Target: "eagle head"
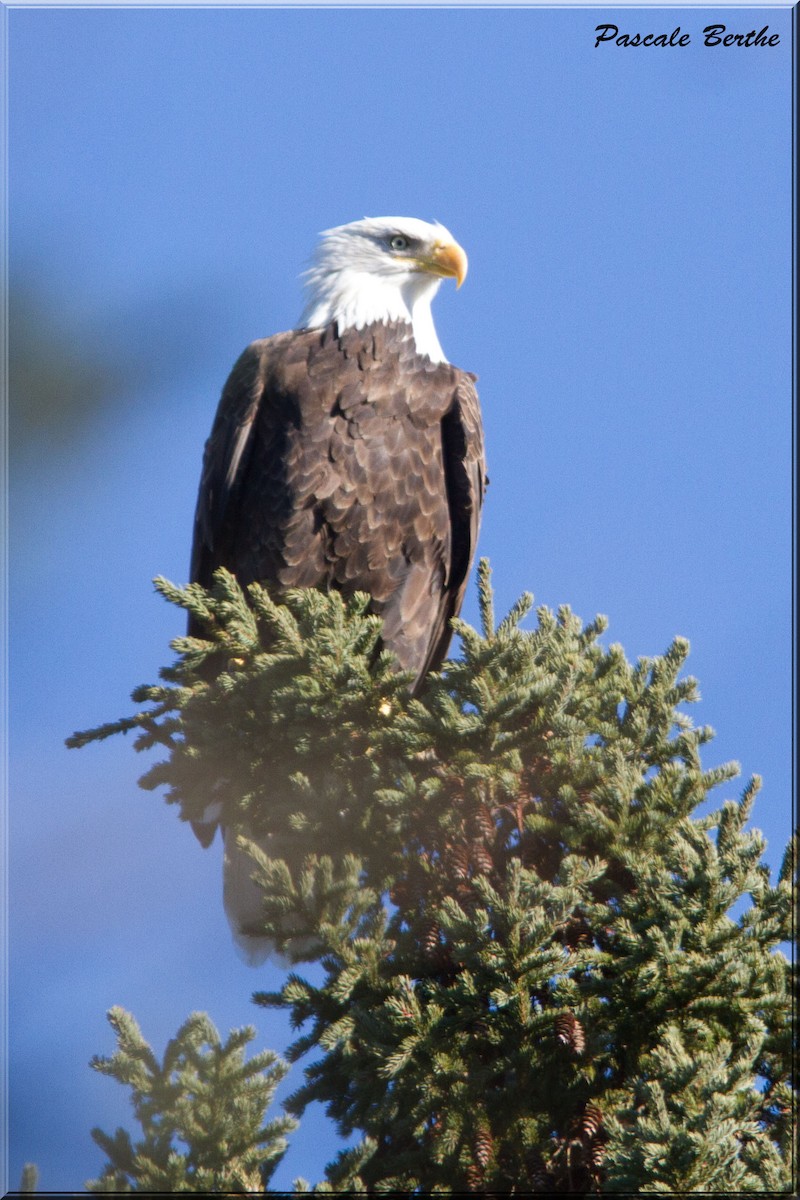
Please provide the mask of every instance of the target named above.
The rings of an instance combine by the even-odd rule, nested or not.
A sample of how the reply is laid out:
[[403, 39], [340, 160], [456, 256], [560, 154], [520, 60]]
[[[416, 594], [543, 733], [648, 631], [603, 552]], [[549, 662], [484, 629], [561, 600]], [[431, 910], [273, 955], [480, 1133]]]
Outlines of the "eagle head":
[[375, 322], [401, 321], [409, 324], [418, 352], [436, 361], [446, 361], [433, 326], [431, 303], [444, 277], [453, 277], [459, 288], [467, 273], [467, 254], [443, 225], [408, 217], [382, 217], [365, 219], [323, 231], [305, 276], [306, 302], [299, 328], [318, 328], [336, 321], [340, 330], [364, 327]]

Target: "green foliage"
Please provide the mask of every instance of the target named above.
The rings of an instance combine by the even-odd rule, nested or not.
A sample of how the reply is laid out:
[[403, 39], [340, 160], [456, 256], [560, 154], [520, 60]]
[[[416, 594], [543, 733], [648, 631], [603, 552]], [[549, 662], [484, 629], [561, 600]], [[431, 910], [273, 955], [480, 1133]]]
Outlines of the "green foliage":
[[206, 1014], [193, 1013], [168, 1045], [160, 1064], [130, 1014], [115, 1006], [108, 1015], [119, 1045], [111, 1058], [96, 1057], [90, 1065], [131, 1088], [134, 1112], [144, 1135], [135, 1145], [127, 1132], [119, 1128], [113, 1136], [95, 1128], [91, 1135], [109, 1159], [99, 1179], [86, 1183], [91, 1192], [262, 1192], [285, 1150], [285, 1134], [295, 1127], [293, 1119], [282, 1117], [263, 1125], [264, 1113], [288, 1067], [271, 1052], [264, 1051], [245, 1062], [244, 1049], [256, 1034], [252, 1027], [232, 1032], [224, 1044]]
[[150, 769], [140, 782], [145, 789], [166, 785], [168, 802], [179, 804], [183, 819], [198, 819], [209, 805], [221, 804], [223, 824], [246, 827], [254, 836], [296, 830], [303, 854], [327, 852], [341, 830], [351, 848], [366, 851], [376, 836], [385, 843], [399, 832], [396, 820], [385, 827], [383, 808], [362, 803], [383, 777], [384, 767], [375, 762], [376, 739], [383, 739], [392, 714], [408, 706], [406, 678], [395, 673], [391, 656], [379, 650], [380, 620], [367, 612], [368, 597], [361, 595], [345, 604], [340, 597], [307, 590], [288, 593], [280, 606], [257, 584], [249, 588], [251, 608], [233, 577], [221, 569], [211, 598], [197, 584], [179, 590], [160, 578], [155, 585], [161, 593], [207, 622], [211, 640], [179, 638], [173, 644], [181, 657], [161, 674], [169, 686], [144, 686], [134, 690], [133, 699], [153, 707], [132, 717], [68, 739], [71, 747], [122, 732], [137, 731], [136, 750], [145, 750], [159, 743], [169, 749], [169, 760]]
[[790, 1190], [792, 1178], [788, 963], [775, 947], [790, 936], [792, 851], [774, 888], [763, 860], [764, 838], [746, 827], [759, 781], [708, 813], [708, 793], [737, 774], [735, 764], [704, 770], [699, 753], [713, 732], [693, 725], [681, 707], [697, 697], [695, 680], [680, 677], [689, 647], [678, 638], [662, 656], [629, 664], [620, 646], [602, 647], [603, 618], [585, 627], [568, 609], [537, 609], [535, 629], [520, 628], [533, 603], [525, 596], [495, 628], [488, 566], [479, 575], [483, 632], [456, 621], [464, 651], [413, 700], [380, 644], [380, 626], [364, 598], [293, 591], [278, 604], [259, 586], [244, 594], [230, 575], [218, 571], [212, 592], [157, 583], [160, 592], [204, 621], [210, 639], [177, 639], [178, 661], [164, 673], [165, 686], [140, 688], [133, 694], [148, 710], [72, 740], [72, 745], [135, 729], [138, 750], [161, 744], [170, 753], [142, 779], [144, 787], [162, 786], [187, 820], [217, 801], [226, 826], [255, 834], [274, 854], [253, 847], [254, 869], [264, 889], [264, 931], [295, 961], [318, 959], [325, 975], [314, 984], [295, 969], [278, 992], [258, 994], [257, 1003], [287, 1009], [300, 1035], [287, 1052], [291, 1061], [315, 1053], [287, 1107], [295, 1116], [319, 1100], [344, 1135], [360, 1132], [363, 1141], [331, 1163], [319, 1191], [526, 1192]]

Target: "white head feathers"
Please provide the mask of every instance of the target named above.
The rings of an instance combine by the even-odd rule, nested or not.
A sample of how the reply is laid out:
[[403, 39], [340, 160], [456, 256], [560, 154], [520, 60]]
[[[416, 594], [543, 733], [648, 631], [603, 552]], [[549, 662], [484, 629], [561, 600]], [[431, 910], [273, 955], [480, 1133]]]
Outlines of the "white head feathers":
[[412, 327], [417, 350], [435, 362], [446, 361], [433, 324], [431, 303], [444, 277], [455, 277], [459, 286], [467, 272], [467, 256], [443, 225], [406, 217], [368, 218], [324, 231], [304, 277], [307, 297], [299, 328], [319, 328], [335, 320], [340, 329], [360, 328], [377, 321], [407, 321]]

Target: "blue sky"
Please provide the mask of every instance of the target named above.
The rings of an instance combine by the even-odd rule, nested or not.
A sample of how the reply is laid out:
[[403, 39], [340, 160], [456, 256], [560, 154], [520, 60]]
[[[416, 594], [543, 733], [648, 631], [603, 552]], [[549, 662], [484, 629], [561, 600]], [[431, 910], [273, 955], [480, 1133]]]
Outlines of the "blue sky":
[[[12, 282], [33, 281], [42, 307], [42, 344], [67, 332], [76, 354], [102, 358], [110, 370], [104, 407], [69, 436], [46, 428], [18, 454], [11, 489], [10, 1019], [11, 1183], [26, 1159], [39, 1163], [43, 1189], [78, 1190], [103, 1164], [88, 1129], [131, 1125], [124, 1089], [87, 1069], [89, 1057], [113, 1049], [104, 1013], [114, 1003], [130, 1008], [159, 1052], [191, 1009], [206, 1009], [221, 1030], [255, 1023], [258, 1045], [282, 1049], [290, 1036], [284, 1017], [252, 1006], [251, 992], [278, 984], [278, 972], [249, 970], [235, 957], [222, 911], [219, 848], [204, 852], [161, 799], [135, 786], [146, 765], [123, 739], [77, 753], [62, 748], [65, 734], [131, 712], [130, 688], [154, 680], [183, 621], [151, 591], [155, 573], [185, 582], [200, 459], [221, 386], [234, 359], [249, 340], [292, 326], [302, 306], [298, 276], [320, 229], [366, 215], [398, 213], [442, 220], [470, 253], [470, 277], [459, 293], [444, 286], [434, 308], [440, 339], [451, 361], [480, 375], [491, 481], [479, 549], [491, 558], [500, 611], [526, 589], [551, 608], [566, 602], [587, 621], [601, 611], [630, 658], [662, 652], [677, 633], [689, 638], [702, 697], [692, 716], [719, 731], [704, 757], [708, 766], [733, 758], [765, 780], [753, 821], [769, 837], [768, 861], [776, 867], [789, 833], [791, 778], [791, 314], [790, 9], [283, 10], [13, 10], [8, 14], [10, 267]], [[321, 1177], [338, 1144], [322, 1113], [308, 1113], [274, 1185]], [[685, 48], [594, 48], [594, 25], [610, 21], [631, 32], [691, 32]], [[776, 48], [704, 48], [701, 29], [714, 22], [742, 32], [768, 24], [782, 39]], [[477, 618], [473, 587], [463, 615]], [[301, 1082], [295, 1066], [282, 1093]]]

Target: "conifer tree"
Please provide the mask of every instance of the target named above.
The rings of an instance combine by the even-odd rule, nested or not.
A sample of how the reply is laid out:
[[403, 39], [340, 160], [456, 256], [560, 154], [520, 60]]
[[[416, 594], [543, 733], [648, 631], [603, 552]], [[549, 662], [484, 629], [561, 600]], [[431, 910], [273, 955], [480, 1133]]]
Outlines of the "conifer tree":
[[107, 1014], [119, 1044], [111, 1058], [96, 1057], [90, 1065], [131, 1088], [134, 1112], [144, 1135], [135, 1145], [127, 1132], [119, 1128], [113, 1136], [95, 1128], [91, 1135], [109, 1159], [100, 1177], [87, 1183], [88, 1191], [105, 1193], [150, 1192], [262, 1192], [286, 1148], [285, 1134], [296, 1126], [292, 1118], [282, 1117], [263, 1125], [264, 1113], [288, 1067], [268, 1050], [245, 1062], [244, 1048], [256, 1035], [251, 1026], [231, 1033], [224, 1045], [206, 1014], [192, 1014], [168, 1045], [160, 1064], [131, 1014], [116, 1006]]
[[[331, 1163], [317, 1191], [572, 1193], [790, 1191], [793, 1183], [789, 1025], [789, 965], [776, 946], [790, 937], [792, 847], [772, 887], [761, 834], [746, 827], [760, 783], [706, 813], [708, 794], [737, 775], [736, 764], [704, 769], [699, 755], [713, 731], [694, 727], [682, 707], [698, 696], [694, 679], [680, 677], [689, 646], [678, 638], [663, 655], [629, 664], [620, 646], [601, 647], [604, 618], [585, 626], [567, 609], [537, 609], [534, 629], [520, 628], [533, 603], [527, 595], [495, 626], [487, 564], [480, 564], [481, 633], [457, 621], [464, 656], [433, 676], [417, 700], [380, 643], [380, 620], [369, 614], [367, 598], [298, 590], [276, 600], [256, 584], [244, 592], [221, 570], [211, 591], [156, 582], [163, 595], [204, 621], [209, 640], [177, 638], [177, 659], [160, 684], [133, 692], [144, 711], [71, 740], [71, 744], [136, 730], [136, 748], [166, 747], [167, 758], [146, 772], [143, 787], [163, 787], [186, 821], [215, 801], [228, 828], [244, 830], [264, 897], [263, 930], [295, 965], [280, 991], [257, 993], [257, 1004], [287, 1009], [300, 1035], [287, 1052], [291, 1062], [317, 1052], [286, 1108], [294, 1117], [319, 1100], [342, 1133], [362, 1140]], [[303, 977], [302, 961], [322, 963], [322, 983]]]

